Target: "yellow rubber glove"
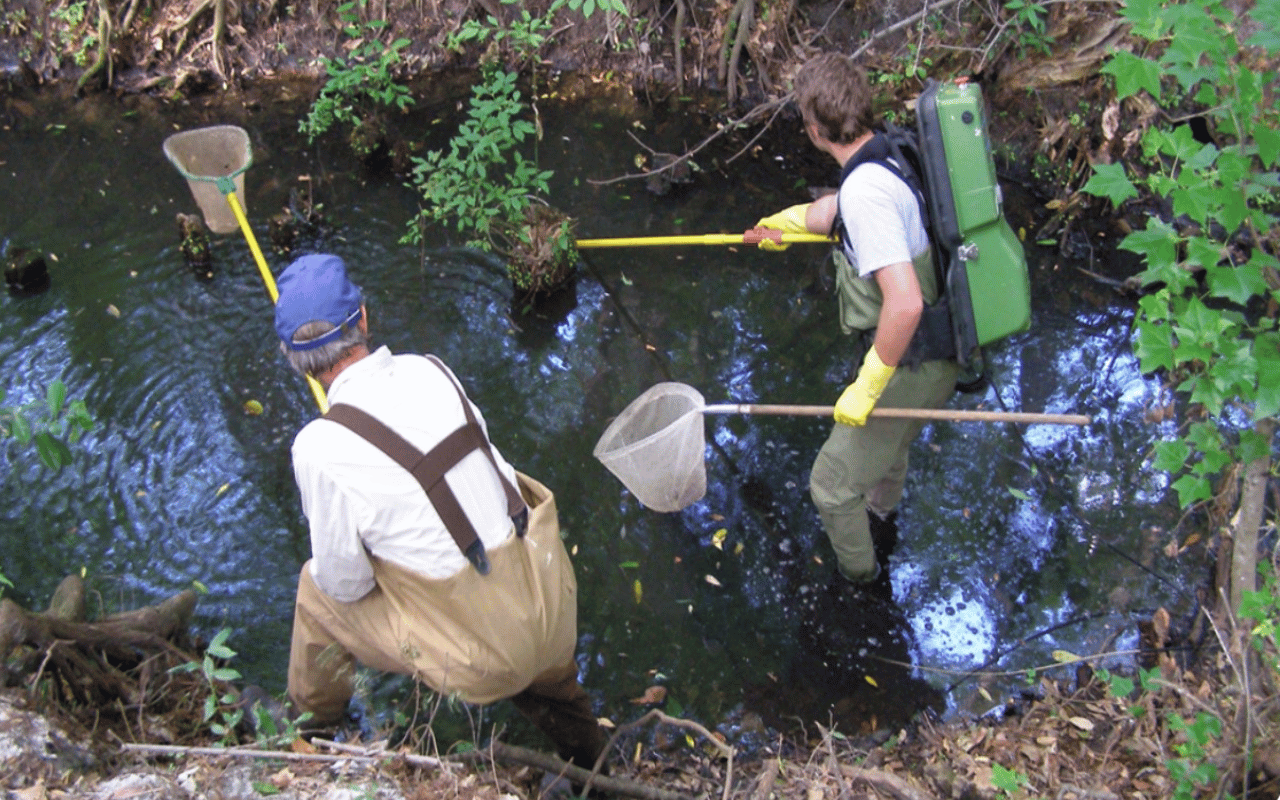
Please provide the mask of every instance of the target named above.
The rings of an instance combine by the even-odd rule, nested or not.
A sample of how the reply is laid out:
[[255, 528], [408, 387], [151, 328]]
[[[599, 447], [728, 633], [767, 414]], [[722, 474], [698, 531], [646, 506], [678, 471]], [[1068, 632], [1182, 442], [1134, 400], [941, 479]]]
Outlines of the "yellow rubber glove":
[[[810, 204], [806, 203], [791, 206], [781, 211], [761, 219], [757, 222], [756, 227], [765, 227], [779, 230], [784, 233], [809, 233], [806, 223], [806, 214]], [[784, 250], [790, 245], [785, 243], [776, 243], [767, 239], [761, 241], [758, 246], [764, 250], [776, 252]]]
[[836, 422], [856, 426], [864, 425], [869, 415], [895, 371], [896, 367], [884, 364], [873, 346], [869, 350], [860, 369], [856, 380], [845, 389], [835, 406], [834, 417]]

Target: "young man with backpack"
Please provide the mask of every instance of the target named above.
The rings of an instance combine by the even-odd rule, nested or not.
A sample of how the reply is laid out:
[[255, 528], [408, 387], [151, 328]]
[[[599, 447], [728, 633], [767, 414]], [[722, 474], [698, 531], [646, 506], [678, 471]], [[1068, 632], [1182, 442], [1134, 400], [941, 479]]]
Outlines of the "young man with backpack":
[[[874, 407], [937, 408], [945, 405], [954, 392], [960, 367], [953, 359], [932, 357], [917, 333], [926, 307], [939, 297], [938, 276], [922, 211], [923, 201], [902, 178], [875, 127], [869, 83], [863, 69], [848, 56], [828, 52], [805, 63], [794, 79], [795, 99], [811, 142], [847, 170], [837, 193], [806, 204], [795, 205], [760, 220], [756, 225], [792, 233], [840, 233], [835, 256], [841, 328], [861, 345], [862, 356], [855, 380], [844, 389], [835, 406], [835, 424], [811, 468], [810, 493], [838, 559], [838, 573], [856, 586], [868, 587], [881, 596], [888, 593], [888, 555], [896, 541], [896, 508], [903, 494], [910, 446], [923, 427], [923, 420], [869, 418]], [[765, 240], [762, 249], [785, 248]]]

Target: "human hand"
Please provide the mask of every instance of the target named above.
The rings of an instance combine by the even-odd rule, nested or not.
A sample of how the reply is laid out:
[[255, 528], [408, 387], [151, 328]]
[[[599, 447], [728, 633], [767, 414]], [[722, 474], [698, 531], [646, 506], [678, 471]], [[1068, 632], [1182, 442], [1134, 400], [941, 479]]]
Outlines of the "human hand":
[[[764, 217], [757, 222], [756, 227], [762, 227], [779, 230], [783, 233], [809, 233], [806, 223], [806, 216], [810, 203], [794, 205], [774, 214]], [[784, 250], [790, 245], [765, 238], [760, 241], [758, 246], [763, 250], [775, 252]]]
[[884, 364], [873, 345], [868, 351], [855, 382], [847, 387], [835, 405], [834, 418], [836, 422], [856, 426], [865, 425], [867, 419], [897, 367]]

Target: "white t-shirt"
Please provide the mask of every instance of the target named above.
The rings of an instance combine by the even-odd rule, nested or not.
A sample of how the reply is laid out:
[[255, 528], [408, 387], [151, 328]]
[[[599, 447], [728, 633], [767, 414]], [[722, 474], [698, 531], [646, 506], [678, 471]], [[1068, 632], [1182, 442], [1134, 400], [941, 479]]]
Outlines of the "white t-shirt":
[[[309, 524], [312, 550], [311, 574], [319, 588], [339, 601], [351, 602], [367, 594], [375, 585], [369, 553], [433, 578], [444, 578], [470, 566], [416, 479], [377, 447], [338, 422], [316, 418], [296, 435], [292, 449], [293, 469]], [[467, 421], [455, 386], [440, 368], [420, 355], [394, 355], [384, 346], [344, 369], [328, 389], [328, 400], [360, 408], [388, 426], [425, 453]], [[513, 532], [504, 489], [487, 456], [476, 449], [449, 471], [445, 479], [486, 548], [496, 547]], [[494, 450], [500, 470], [515, 484], [515, 470]], [[472, 404], [478, 423], [485, 429], [484, 420]]]
[[929, 248], [927, 234], [921, 220], [918, 200], [906, 183], [881, 164], [867, 163], [856, 168], [840, 187], [839, 208], [848, 236], [849, 244], [843, 250], [860, 277], [867, 277], [880, 268], [896, 263], [912, 262]]

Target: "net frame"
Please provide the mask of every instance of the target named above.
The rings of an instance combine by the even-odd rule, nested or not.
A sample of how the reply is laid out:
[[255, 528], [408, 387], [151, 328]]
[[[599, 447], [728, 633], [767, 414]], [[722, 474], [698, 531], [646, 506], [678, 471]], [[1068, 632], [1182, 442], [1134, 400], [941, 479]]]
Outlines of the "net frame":
[[654, 385], [630, 403], [608, 426], [593, 450], [593, 455], [645, 506], [653, 510], [666, 513], [682, 510], [703, 497], [706, 493], [704, 398], [696, 389], [682, 383], [667, 382]]
[[166, 157], [186, 180], [193, 196], [200, 208], [206, 224], [212, 232], [221, 234], [233, 232], [238, 228], [238, 221], [224, 196], [233, 190], [244, 208], [244, 175], [252, 163], [252, 152], [248, 134], [242, 127], [230, 125], [218, 125], [175, 133], [164, 140], [163, 149]]

